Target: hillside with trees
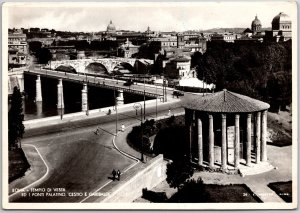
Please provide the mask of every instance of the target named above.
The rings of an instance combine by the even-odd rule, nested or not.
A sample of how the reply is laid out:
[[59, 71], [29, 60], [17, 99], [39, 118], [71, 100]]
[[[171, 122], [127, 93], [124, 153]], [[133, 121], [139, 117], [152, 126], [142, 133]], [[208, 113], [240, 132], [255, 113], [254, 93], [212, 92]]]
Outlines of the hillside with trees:
[[285, 106], [290, 104], [292, 100], [292, 42], [290, 41], [278, 43], [265, 43], [239, 44], [239, 45], [232, 43], [210, 43], [207, 50], [203, 55], [200, 53], [195, 53], [192, 57], [192, 66], [197, 69], [199, 79], [203, 79], [209, 83], [215, 83], [217, 92], [225, 88], [231, 91], [239, 93], [271, 103], [271, 111], [278, 111], [280, 107], [285, 110]]

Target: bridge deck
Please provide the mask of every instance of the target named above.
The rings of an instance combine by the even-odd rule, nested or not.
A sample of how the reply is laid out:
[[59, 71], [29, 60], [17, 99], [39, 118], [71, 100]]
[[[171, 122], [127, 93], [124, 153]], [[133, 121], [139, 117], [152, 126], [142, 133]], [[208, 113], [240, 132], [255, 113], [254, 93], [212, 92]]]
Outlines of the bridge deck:
[[33, 70], [28, 70], [24, 71], [24, 73], [34, 75], [39, 75], [44, 77], [53, 78], [57, 79], [62, 78], [63, 80], [70, 81], [78, 83], [86, 83], [89, 85], [91, 85], [99, 87], [111, 89], [122, 90], [125, 92], [133, 93], [142, 95], [145, 94], [146, 96], [153, 97], [163, 97], [163, 93], [162, 89], [157, 87], [153, 85], [145, 84], [145, 86], [140, 84], [136, 84], [129, 86], [124, 86], [125, 81], [114, 79], [100, 77], [78, 74], [69, 73], [44, 69], [31, 69]]

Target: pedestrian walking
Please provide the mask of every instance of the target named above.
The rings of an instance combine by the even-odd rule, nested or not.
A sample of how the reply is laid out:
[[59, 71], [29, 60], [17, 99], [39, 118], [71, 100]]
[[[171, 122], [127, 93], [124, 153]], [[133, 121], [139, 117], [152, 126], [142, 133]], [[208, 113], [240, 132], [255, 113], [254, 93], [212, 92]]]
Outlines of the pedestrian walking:
[[169, 108], [168, 115], [169, 116], [171, 116], [171, 110]]
[[117, 177], [119, 182], [120, 181], [120, 177], [121, 173], [119, 169], [117, 172]]
[[100, 134], [99, 133], [99, 130], [98, 127], [94, 133], [96, 135]]
[[122, 123], [121, 128], [122, 132], [126, 131], [125, 130], [125, 125], [123, 124]]
[[113, 182], [115, 180], [117, 173], [114, 168], [112, 172], [113, 178]]

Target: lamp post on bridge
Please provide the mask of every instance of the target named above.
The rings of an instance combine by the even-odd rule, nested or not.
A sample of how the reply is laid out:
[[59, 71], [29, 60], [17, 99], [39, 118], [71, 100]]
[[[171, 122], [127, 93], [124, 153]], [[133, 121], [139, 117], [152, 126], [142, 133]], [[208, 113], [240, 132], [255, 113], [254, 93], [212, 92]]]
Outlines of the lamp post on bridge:
[[118, 133], [118, 113], [117, 108], [116, 93], [116, 88], [114, 85], [114, 98], [115, 104], [116, 118], [116, 137]]
[[145, 117], [146, 113], [145, 110], [146, 110], [145, 97], [145, 76], [144, 79], [144, 119], [145, 121]]
[[143, 142], [143, 135], [144, 137], [143, 132], [143, 114], [142, 116], [143, 109], [142, 105], [139, 103], [135, 103], [133, 106], [133, 107], [136, 111], [136, 115], [137, 115], [137, 111], [140, 107], [141, 111], [140, 109], [141, 119], [141, 125], [142, 137], [141, 142], [142, 146], [141, 151], [141, 161], [144, 162], [144, 152], [143, 147], [144, 149]]
[[157, 118], [157, 85], [155, 83], [156, 87], [156, 120]]

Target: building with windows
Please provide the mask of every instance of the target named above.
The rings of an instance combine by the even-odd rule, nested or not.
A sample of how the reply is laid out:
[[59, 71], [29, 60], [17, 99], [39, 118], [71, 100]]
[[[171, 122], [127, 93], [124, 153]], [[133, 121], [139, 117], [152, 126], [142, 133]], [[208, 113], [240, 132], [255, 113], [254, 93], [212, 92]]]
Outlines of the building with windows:
[[9, 33], [8, 38], [8, 61], [9, 67], [16, 67], [25, 66], [26, 64], [28, 51], [28, 47], [27, 42], [26, 35], [24, 34], [20, 31], [16, 31], [12, 33]]
[[177, 37], [175, 36], [171, 36], [167, 37], [155, 37], [150, 39], [150, 42], [159, 42], [159, 47], [160, 45], [161, 49], [163, 49], [171, 47], [177, 48]]
[[15, 32], [8, 35], [8, 49], [10, 50], [14, 50], [12, 49], [18, 50], [18, 52], [22, 53], [27, 54], [28, 49], [26, 35], [21, 32]]
[[210, 40], [213, 42], [221, 42], [219, 41], [223, 42], [221, 41], [229, 42], [233, 43], [236, 38], [237, 40], [238, 36], [235, 34], [231, 33], [217, 34], [218, 33], [214, 34], [210, 37]]
[[132, 42], [131, 42], [127, 39], [125, 43], [121, 45], [119, 49], [118, 50], [118, 56], [124, 57], [127, 58], [131, 58], [133, 54], [134, 54], [138, 53], [139, 49], [139, 46], [133, 45]]
[[172, 79], [180, 79], [194, 77], [189, 75], [191, 75], [191, 68], [190, 70], [191, 63], [191, 59], [189, 56], [183, 55], [177, 55], [176, 57], [172, 58], [166, 63], [165, 68], [165, 76]]
[[274, 42], [285, 41], [290, 40], [292, 37], [292, 23], [290, 17], [286, 14], [282, 12], [281, 12], [273, 18], [272, 23], [272, 30], [270, 31], [266, 31], [266, 33], [265, 40], [268, 41], [276, 41]]

